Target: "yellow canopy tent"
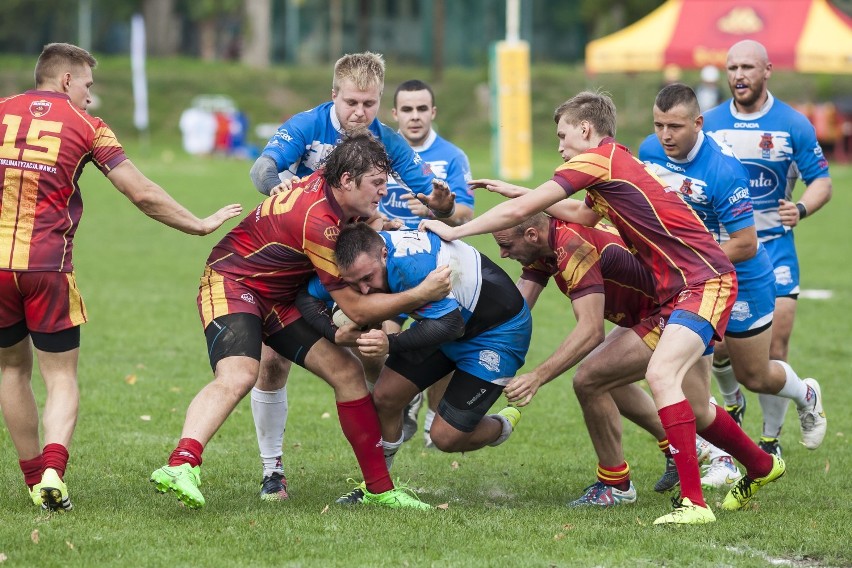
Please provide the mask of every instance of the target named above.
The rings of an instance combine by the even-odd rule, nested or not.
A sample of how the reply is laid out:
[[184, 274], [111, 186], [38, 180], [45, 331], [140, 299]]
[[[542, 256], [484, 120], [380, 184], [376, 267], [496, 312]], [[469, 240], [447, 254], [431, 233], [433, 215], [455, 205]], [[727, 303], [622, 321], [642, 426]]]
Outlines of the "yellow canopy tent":
[[586, 70], [591, 73], [658, 71], [671, 64], [686, 69], [711, 65], [724, 68], [727, 50], [732, 44], [744, 39], [755, 39], [766, 47], [775, 68], [811, 73], [852, 73], [852, 20], [824, 0], [669, 0], [648, 16], [618, 32], [589, 43], [586, 49]]

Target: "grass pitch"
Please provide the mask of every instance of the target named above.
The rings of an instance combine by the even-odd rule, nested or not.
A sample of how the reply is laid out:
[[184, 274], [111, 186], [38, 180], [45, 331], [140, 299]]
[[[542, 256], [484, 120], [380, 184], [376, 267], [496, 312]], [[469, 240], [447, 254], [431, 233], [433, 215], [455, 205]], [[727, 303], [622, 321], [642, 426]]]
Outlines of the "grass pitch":
[[[630, 424], [624, 425], [625, 448], [639, 494], [637, 505], [604, 511], [572, 511], [564, 506], [594, 480], [595, 458], [567, 374], [544, 388], [528, 408], [510, 443], [463, 455], [423, 450], [420, 433], [397, 454], [393, 475], [411, 483], [424, 500], [447, 509], [421, 512], [335, 507], [334, 498], [349, 488], [345, 479], [359, 476], [356, 462], [338, 426], [331, 390], [318, 379], [298, 369], [289, 382], [290, 419], [285, 440], [285, 463], [293, 499], [282, 503], [262, 503], [258, 498], [260, 469], [249, 403], [243, 401], [205, 451], [202, 479], [208, 506], [200, 511], [185, 510], [174, 498], [156, 494], [148, 481], [149, 473], [164, 463], [179, 434], [188, 402], [211, 377], [195, 303], [196, 286], [208, 252], [224, 232], [201, 238], [182, 235], [143, 217], [90, 166], [82, 181], [86, 210], [75, 248], [75, 267], [91, 320], [83, 329], [80, 369], [81, 411], [66, 478], [76, 509], [67, 515], [35, 511], [26, 494], [8, 433], [0, 428], [0, 564], [7, 566], [681, 566], [852, 566], [849, 538], [852, 515], [847, 473], [852, 470], [850, 396], [852, 322], [852, 266], [849, 257], [852, 168], [833, 166], [834, 200], [797, 230], [803, 289], [831, 290], [831, 300], [801, 299], [789, 362], [803, 375], [820, 379], [830, 426], [822, 448], [811, 453], [798, 444], [797, 414], [790, 410], [782, 439], [789, 475], [761, 491], [751, 509], [730, 514], [717, 507], [723, 493], [707, 494], [719, 521], [703, 527], [652, 527], [653, 519], [669, 510], [669, 499], [651, 490], [664, 465], [653, 439]], [[190, 158], [174, 152], [132, 149], [135, 163], [197, 214], [206, 214], [235, 199], [251, 209], [261, 197], [250, 187], [247, 162]], [[551, 285], [534, 311], [534, 337], [527, 364], [536, 365], [554, 349], [574, 324], [570, 305]], [[550, 147], [538, 151], [535, 183], [547, 179], [559, 160]], [[752, 437], [760, 434], [760, 414], [756, 395], [749, 395], [750, 409], [744, 425]], [[470, 151], [475, 175], [491, 175], [485, 148]], [[469, 240], [496, 260], [500, 255], [489, 236]], [[497, 201], [487, 192], [478, 197], [478, 212]], [[38, 377], [33, 383], [39, 400], [44, 400], [43, 387]], [[501, 262], [512, 275], [520, 274], [518, 264]]]

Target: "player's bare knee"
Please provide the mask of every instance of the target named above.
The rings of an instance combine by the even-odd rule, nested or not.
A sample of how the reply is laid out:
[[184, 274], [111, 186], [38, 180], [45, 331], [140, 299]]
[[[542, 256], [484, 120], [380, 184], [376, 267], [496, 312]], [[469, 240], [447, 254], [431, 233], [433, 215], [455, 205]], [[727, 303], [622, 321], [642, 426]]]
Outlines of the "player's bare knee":
[[291, 361], [277, 355], [273, 358], [267, 359], [262, 359], [260, 364], [258, 377], [256, 386], [259, 390], [268, 391], [272, 391], [282, 389], [286, 385], [291, 367]]
[[586, 369], [581, 368], [577, 370], [572, 381], [572, 385], [575, 393], [578, 399], [584, 399], [591, 395], [595, 391], [593, 378], [590, 373], [586, 372]]
[[445, 423], [433, 423], [432, 428], [430, 430], [430, 436], [436, 448], [444, 452], [455, 452], [460, 451], [463, 447], [462, 443], [469, 434], [458, 430]]
[[373, 400], [378, 412], [382, 414], [392, 415], [401, 414], [408, 402], [400, 397], [390, 389], [383, 388], [382, 381], [379, 381], [373, 391]]

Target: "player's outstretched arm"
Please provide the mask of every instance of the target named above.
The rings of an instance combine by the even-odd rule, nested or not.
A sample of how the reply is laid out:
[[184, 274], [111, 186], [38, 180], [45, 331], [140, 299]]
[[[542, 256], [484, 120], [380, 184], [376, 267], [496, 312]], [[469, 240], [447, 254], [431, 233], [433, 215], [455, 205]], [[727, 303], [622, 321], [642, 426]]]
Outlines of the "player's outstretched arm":
[[499, 180], [482, 178], [469, 181], [468, 184], [471, 189], [485, 189], [491, 192], [500, 194], [508, 198], [517, 198], [531, 191], [530, 188], [514, 185], [504, 181]]
[[206, 235], [216, 230], [226, 221], [242, 213], [242, 206], [238, 204], [227, 205], [213, 214], [203, 219], [198, 218], [175, 200], [161, 187], [149, 179], [136, 168], [129, 158], [111, 170], [107, 176], [112, 184], [146, 215], [168, 226], [189, 234]]
[[428, 230], [433, 232], [443, 239], [450, 241], [469, 236], [489, 233], [514, 227], [534, 214], [544, 210], [565, 198], [566, 194], [560, 185], [550, 179], [535, 190], [511, 200], [501, 203], [467, 223], [456, 227], [450, 227], [438, 220], [425, 220], [420, 223], [419, 230]]
[[521, 406], [528, 404], [541, 386], [551, 381], [580, 362], [583, 358], [605, 339], [604, 317], [604, 293], [591, 293], [571, 302], [578, 323], [553, 354], [529, 373], [518, 376], [511, 380], [503, 390], [509, 402]]

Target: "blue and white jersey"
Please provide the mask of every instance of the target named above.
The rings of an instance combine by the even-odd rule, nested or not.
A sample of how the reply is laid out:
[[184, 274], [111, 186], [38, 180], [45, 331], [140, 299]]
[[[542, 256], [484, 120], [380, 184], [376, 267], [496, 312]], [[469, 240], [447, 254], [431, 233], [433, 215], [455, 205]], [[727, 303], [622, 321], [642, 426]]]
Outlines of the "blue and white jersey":
[[[457, 203], [474, 209], [474, 194], [467, 184], [472, 178], [470, 165], [467, 157], [462, 150], [437, 134], [434, 130], [431, 130], [423, 145], [413, 148], [430, 167], [434, 176], [447, 182], [451, 191], [455, 194]], [[404, 222], [406, 226], [413, 229], [417, 228], [421, 218], [411, 212], [406, 201], [401, 197], [409, 191], [390, 177], [388, 184], [388, 195], [379, 203], [379, 211], [390, 219], [397, 219]]]
[[[752, 202], [748, 188], [748, 173], [729, 148], [721, 147], [709, 137], [700, 132], [697, 142], [684, 160], [677, 160], [667, 156], [656, 135], [650, 135], [642, 143], [639, 150], [639, 158], [647, 164], [649, 169], [659, 177], [673, 190], [677, 190], [679, 194], [691, 207], [720, 244], [729, 240], [732, 233], [755, 225]], [[735, 267], [741, 289], [751, 281], [758, 285], [774, 282], [773, 267], [762, 243], [756, 255], [750, 259], [737, 263]]]
[[777, 238], [792, 229], [782, 225], [778, 211], [778, 199], [791, 199], [797, 178], [802, 178], [807, 185], [816, 179], [829, 176], [828, 163], [816, 138], [815, 130], [806, 117], [788, 105], [774, 98], [770, 93], [764, 106], [757, 112], [750, 114], [742, 114], [737, 111], [732, 99], [704, 113], [704, 130], [718, 143], [731, 149], [747, 168], [749, 176], [749, 188], [753, 203], [756, 226], [760, 240], [765, 241]]
[[330, 308], [334, 306], [334, 301], [331, 295], [320, 280], [318, 275], [314, 274], [309, 281], [307, 285], [307, 293], [312, 296], [322, 301]]
[[[307, 176], [317, 170], [322, 162], [341, 139], [344, 133], [333, 107], [333, 102], [327, 102], [311, 110], [296, 114], [281, 125], [276, 133], [268, 142], [261, 154], [275, 160], [281, 179]], [[431, 181], [434, 177], [428, 166], [418, 154], [412, 149], [401, 135], [375, 118], [369, 126], [370, 132], [382, 142], [390, 158], [393, 170], [392, 174], [398, 181], [418, 193], [430, 194], [432, 190]]]
[[388, 252], [387, 263], [387, 275], [389, 291], [395, 293], [411, 289], [421, 283], [432, 270], [442, 265], [448, 264], [452, 272], [450, 294], [442, 300], [427, 304], [409, 313], [413, 319], [437, 319], [456, 309], [461, 311], [465, 324], [469, 321], [478, 303], [483, 284], [481, 255], [475, 248], [461, 241], [445, 242], [433, 233], [408, 230], [379, 232], [385, 241]]

